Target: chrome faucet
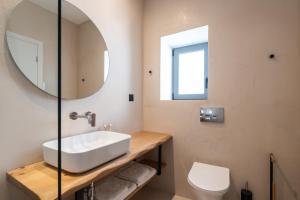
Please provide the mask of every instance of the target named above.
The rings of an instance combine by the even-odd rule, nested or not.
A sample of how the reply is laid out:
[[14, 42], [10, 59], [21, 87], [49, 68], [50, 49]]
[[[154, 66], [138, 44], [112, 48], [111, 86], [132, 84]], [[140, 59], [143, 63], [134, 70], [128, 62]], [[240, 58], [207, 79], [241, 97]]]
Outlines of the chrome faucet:
[[69, 117], [71, 118], [69, 119], [76, 120], [79, 118], [85, 118], [87, 119], [89, 124], [93, 127], [95, 127], [96, 123], [96, 114], [89, 111], [90, 112], [86, 112], [84, 115], [80, 115], [76, 112], [74, 112], [70, 113]]

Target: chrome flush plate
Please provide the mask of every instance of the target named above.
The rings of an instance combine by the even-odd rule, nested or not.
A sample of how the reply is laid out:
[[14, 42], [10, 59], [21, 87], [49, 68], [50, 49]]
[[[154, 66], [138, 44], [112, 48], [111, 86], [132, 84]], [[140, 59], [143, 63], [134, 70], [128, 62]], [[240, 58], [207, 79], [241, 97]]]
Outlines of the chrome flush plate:
[[224, 108], [220, 107], [201, 107], [200, 110], [200, 121], [203, 122], [210, 122], [223, 123], [224, 121]]

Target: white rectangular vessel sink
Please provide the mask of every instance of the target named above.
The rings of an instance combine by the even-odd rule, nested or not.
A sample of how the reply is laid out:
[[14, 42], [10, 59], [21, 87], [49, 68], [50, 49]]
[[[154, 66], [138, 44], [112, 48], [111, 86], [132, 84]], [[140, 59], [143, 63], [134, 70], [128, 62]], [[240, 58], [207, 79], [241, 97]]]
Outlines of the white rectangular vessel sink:
[[[62, 157], [62, 169], [69, 172], [74, 173], [82, 173], [87, 171], [127, 153], [130, 147], [131, 136], [127, 134], [105, 131], [97, 131], [95, 132], [87, 133], [65, 138], [62, 139], [62, 149], [61, 153]], [[53, 140], [43, 144], [43, 154], [45, 162], [57, 168], [58, 141], [59, 140]]]

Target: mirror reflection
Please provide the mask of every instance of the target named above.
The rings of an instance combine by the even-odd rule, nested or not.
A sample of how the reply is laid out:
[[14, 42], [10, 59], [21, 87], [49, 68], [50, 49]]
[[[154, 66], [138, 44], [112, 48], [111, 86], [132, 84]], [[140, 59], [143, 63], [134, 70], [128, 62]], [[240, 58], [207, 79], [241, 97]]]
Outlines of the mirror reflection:
[[[52, 95], [57, 96], [57, 1], [53, 0], [23, 0], [15, 9], [12, 13], [7, 26], [6, 37], [9, 50], [14, 61], [25, 77], [31, 81], [35, 86]], [[77, 99], [87, 97], [99, 91], [103, 85], [107, 77], [109, 69], [109, 57], [107, 47], [103, 37], [95, 25], [86, 14], [67, 1], [63, 1], [62, 36], [62, 97], [65, 99]]]

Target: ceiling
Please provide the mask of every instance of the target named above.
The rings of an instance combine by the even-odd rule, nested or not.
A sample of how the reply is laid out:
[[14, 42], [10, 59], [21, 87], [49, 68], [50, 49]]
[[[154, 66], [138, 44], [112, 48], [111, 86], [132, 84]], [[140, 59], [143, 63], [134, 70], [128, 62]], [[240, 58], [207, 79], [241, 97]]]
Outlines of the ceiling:
[[[80, 10], [77, 7], [66, 1], [61, 1], [63, 2], [62, 7], [62, 17], [76, 24], [81, 24], [89, 20], [89, 18]], [[55, 0], [28, 0], [31, 2], [53, 13], [57, 14], [57, 1]]]

